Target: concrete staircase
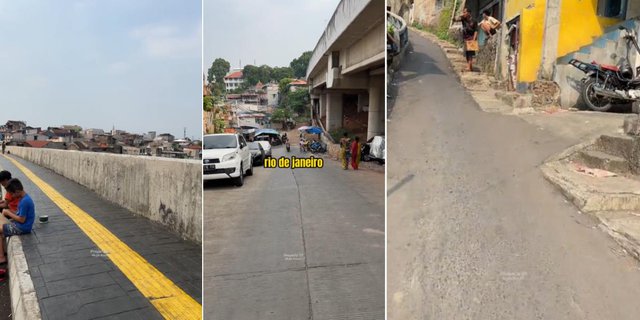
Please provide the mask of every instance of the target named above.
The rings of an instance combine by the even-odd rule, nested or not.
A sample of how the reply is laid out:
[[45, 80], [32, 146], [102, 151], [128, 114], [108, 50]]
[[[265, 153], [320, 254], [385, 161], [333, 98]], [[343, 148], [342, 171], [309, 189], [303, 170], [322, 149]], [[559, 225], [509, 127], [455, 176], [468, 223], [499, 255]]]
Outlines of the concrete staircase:
[[493, 76], [482, 72], [467, 72], [467, 63], [462, 50], [451, 43], [437, 39], [435, 36], [425, 32], [420, 32], [437, 43], [441, 47], [452, 66], [461, 83], [479, 104], [483, 111], [488, 112], [508, 114], [515, 113], [524, 113], [533, 111], [531, 107], [532, 98], [530, 94], [521, 94], [514, 92], [508, 92], [504, 91], [504, 84]]
[[572, 161], [582, 164], [590, 168], [595, 168], [613, 172], [622, 176], [630, 176], [637, 173], [632, 164], [633, 162], [634, 138], [624, 135], [603, 135], [598, 138], [594, 144], [586, 148], [575, 153], [572, 158]]
[[[581, 80], [585, 75], [583, 72], [568, 64], [571, 59], [577, 59], [587, 63], [594, 61], [603, 64], [617, 65], [621, 58], [626, 58], [627, 54], [626, 42], [622, 38], [624, 35], [624, 31], [618, 30], [618, 26], [623, 25], [634, 30], [639, 31], [640, 23], [636, 20], [629, 20], [606, 29], [602, 36], [595, 38], [592, 43], [584, 46], [577, 50], [557, 59], [553, 77], [555, 82], [559, 84], [562, 89], [560, 96], [560, 103], [563, 108], [581, 107], [579, 99], [581, 86]], [[635, 51], [632, 47], [629, 56], [630, 62], [633, 67], [636, 55]]]

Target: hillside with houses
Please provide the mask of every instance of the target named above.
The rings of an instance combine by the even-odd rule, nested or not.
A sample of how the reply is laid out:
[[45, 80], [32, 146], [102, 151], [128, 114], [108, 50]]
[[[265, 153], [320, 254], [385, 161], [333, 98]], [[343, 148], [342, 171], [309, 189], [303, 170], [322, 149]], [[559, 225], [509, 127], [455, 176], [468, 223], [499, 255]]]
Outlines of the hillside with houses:
[[78, 125], [65, 125], [57, 127], [36, 127], [28, 125], [26, 121], [18, 120], [9, 120], [4, 124], [0, 126], [0, 138], [6, 146], [20, 146], [34, 148], [43, 148], [92, 152], [101, 152], [132, 155], [165, 157], [174, 158], [197, 159], [201, 157], [201, 141], [193, 140], [186, 137], [179, 139], [169, 133], [158, 134], [154, 131], [143, 133], [131, 133], [124, 130], [118, 130], [114, 128], [110, 130], [95, 128], [84, 129]]

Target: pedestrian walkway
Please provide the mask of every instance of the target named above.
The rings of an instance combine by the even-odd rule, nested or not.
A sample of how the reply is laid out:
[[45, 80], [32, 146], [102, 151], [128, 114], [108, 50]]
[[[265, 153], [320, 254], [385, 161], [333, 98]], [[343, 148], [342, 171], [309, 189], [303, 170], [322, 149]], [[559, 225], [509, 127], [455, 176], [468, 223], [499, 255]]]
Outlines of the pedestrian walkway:
[[90, 190], [49, 170], [12, 156], [0, 157], [0, 168], [11, 172], [14, 177], [20, 179], [36, 204], [36, 215], [49, 215], [49, 222], [45, 224], [35, 222], [31, 235], [21, 236], [29, 270], [35, 287], [43, 319], [201, 319], [201, 246], [182, 239], [162, 226], [101, 198]]

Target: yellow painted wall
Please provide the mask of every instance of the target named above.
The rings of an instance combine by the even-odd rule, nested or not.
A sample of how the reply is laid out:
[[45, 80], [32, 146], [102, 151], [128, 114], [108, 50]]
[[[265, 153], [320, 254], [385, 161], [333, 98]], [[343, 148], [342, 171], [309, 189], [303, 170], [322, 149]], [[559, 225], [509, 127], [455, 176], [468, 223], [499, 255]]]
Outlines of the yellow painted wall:
[[537, 1], [533, 0], [507, 0], [505, 7], [505, 21], [507, 22], [509, 21], [521, 13], [523, 9], [533, 5]]
[[518, 66], [518, 82], [532, 82], [536, 80], [539, 68], [540, 68], [542, 59], [542, 51], [544, 32], [544, 23], [540, 23], [545, 20], [546, 4], [546, 0], [535, 0], [533, 6], [529, 6], [521, 11], [520, 22], [520, 42]]
[[617, 19], [605, 18], [597, 16], [597, 6], [598, 0], [561, 0], [560, 19], [560, 24], [558, 44], [558, 50], [557, 52], [559, 57], [563, 56], [593, 42], [594, 38], [601, 36], [605, 29], [622, 21]]

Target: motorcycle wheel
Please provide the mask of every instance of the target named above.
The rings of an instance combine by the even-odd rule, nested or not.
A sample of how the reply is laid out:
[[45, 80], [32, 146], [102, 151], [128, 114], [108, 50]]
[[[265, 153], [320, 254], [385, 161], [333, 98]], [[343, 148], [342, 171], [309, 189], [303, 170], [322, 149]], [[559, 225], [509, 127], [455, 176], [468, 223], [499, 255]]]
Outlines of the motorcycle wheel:
[[599, 96], [595, 94], [594, 86], [600, 80], [595, 77], [591, 77], [583, 83], [581, 95], [585, 103], [591, 110], [603, 112], [608, 111], [613, 106], [610, 98]]

